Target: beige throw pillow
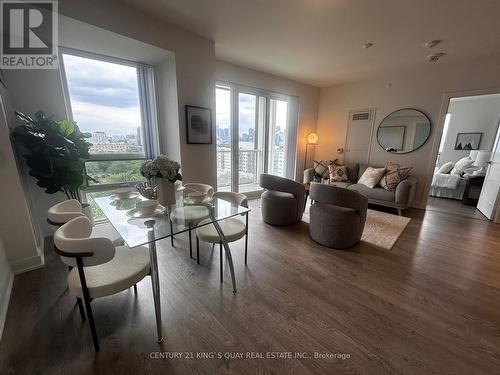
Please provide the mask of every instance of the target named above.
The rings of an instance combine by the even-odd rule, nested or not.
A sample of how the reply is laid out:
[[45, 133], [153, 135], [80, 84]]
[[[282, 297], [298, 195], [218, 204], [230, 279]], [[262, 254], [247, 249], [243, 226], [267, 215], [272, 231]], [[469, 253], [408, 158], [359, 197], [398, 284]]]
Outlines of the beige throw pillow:
[[380, 186], [389, 191], [394, 192], [401, 181], [405, 180], [409, 175], [413, 167], [405, 167], [389, 162], [385, 168], [385, 172], [380, 182]]
[[370, 188], [373, 188], [378, 185], [385, 172], [385, 168], [378, 168], [368, 167], [361, 177], [357, 183], [362, 184]]
[[341, 182], [348, 181], [347, 171], [347, 167], [345, 166], [338, 166], [334, 164], [330, 165], [329, 166], [329, 178], [330, 182]]
[[454, 163], [452, 162], [446, 162], [448, 163], [444, 163], [438, 170], [437, 173], [448, 174], [453, 169], [454, 165]]

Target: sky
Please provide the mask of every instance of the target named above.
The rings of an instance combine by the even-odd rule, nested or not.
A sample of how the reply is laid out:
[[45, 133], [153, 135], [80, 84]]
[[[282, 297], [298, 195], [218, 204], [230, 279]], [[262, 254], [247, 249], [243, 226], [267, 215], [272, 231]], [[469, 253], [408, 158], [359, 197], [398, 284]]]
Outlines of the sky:
[[64, 54], [63, 57], [69, 92], [73, 117], [82, 131], [91, 132], [102, 131], [109, 135], [119, 135], [136, 134], [136, 130], [141, 124], [138, 90], [137, 70], [133, 67]]

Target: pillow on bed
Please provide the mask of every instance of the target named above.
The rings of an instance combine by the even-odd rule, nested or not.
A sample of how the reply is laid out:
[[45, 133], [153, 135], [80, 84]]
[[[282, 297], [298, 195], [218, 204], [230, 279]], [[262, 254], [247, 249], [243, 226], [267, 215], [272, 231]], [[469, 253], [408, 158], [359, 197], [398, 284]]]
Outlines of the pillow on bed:
[[469, 157], [464, 157], [458, 161], [450, 172], [450, 174], [457, 175], [461, 175], [465, 170], [471, 166], [475, 162]]
[[454, 166], [454, 163], [452, 162], [448, 162], [446, 163], [445, 163], [438, 169], [437, 173], [447, 174], [450, 173]]

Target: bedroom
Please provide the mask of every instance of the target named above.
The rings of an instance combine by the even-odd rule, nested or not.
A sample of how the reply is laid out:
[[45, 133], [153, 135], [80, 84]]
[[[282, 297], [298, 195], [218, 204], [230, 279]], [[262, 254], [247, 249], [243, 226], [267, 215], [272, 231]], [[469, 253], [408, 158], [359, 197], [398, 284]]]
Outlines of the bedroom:
[[500, 113], [500, 93], [483, 95], [450, 97], [434, 175], [429, 192], [428, 208], [455, 212], [459, 214], [481, 219], [489, 218], [489, 201], [488, 186], [494, 186], [493, 180], [498, 173], [490, 171], [489, 175], [486, 175], [486, 170], [498, 149]]

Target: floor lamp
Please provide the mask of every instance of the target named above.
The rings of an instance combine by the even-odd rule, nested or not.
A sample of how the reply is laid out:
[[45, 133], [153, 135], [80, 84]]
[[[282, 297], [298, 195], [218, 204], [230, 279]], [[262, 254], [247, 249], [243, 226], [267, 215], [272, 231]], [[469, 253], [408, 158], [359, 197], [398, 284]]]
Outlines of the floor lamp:
[[309, 135], [308, 133], [307, 139], [305, 152], [304, 165], [304, 170], [306, 169], [307, 157], [308, 149], [309, 145], [317, 145], [318, 143], [318, 135], [315, 133], [310, 133]]

